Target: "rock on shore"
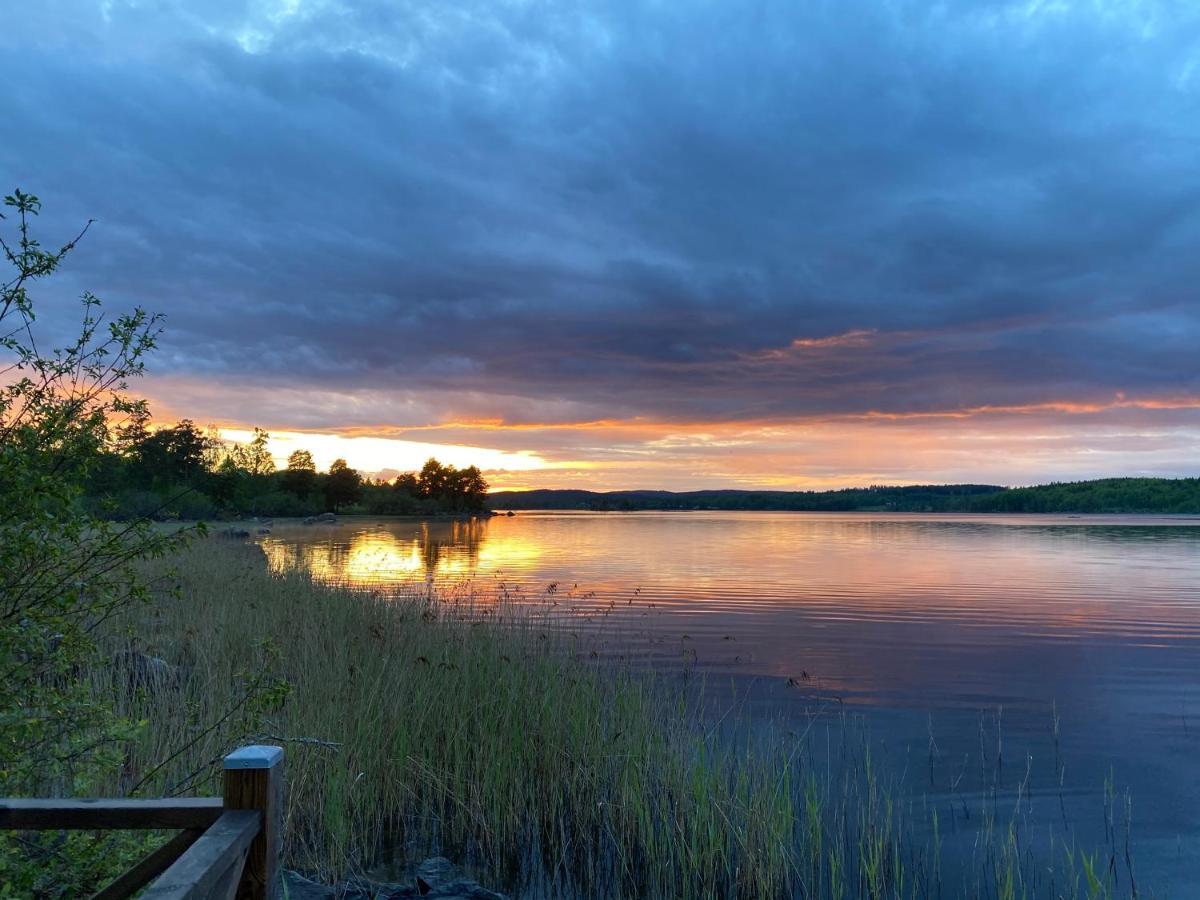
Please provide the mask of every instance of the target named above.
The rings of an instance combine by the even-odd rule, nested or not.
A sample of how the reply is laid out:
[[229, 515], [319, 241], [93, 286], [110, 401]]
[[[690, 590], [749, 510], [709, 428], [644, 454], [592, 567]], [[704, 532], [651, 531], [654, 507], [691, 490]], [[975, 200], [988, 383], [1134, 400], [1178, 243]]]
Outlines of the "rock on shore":
[[330, 512], [326, 512], [315, 516], [310, 516], [303, 519], [303, 525], [326, 524], [336, 524], [337, 518], [335, 514]]

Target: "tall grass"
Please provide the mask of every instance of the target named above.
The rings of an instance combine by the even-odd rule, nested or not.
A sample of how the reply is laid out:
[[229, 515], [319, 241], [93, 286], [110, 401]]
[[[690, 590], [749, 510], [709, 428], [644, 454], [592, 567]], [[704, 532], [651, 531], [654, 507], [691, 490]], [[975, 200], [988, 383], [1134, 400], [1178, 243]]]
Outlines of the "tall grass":
[[221, 755], [245, 740], [283, 742], [288, 749], [285, 863], [330, 880], [362, 874], [383, 862], [413, 860], [435, 851], [451, 855], [495, 883], [532, 896], [607, 897], [885, 898], [955, 896], [1095, 896], [1084, 872], [1091, 858], [1055, 856], [1063, 875], [1051, 881], [1003, 823], [980, 833], [979, 864], [944, 884], [938, 837], [912, 827], [914, 812], [874, 763], [868, 742], [851, 736], [826, 753], [807, 738], [773, 730], [709, 728], [694, 692], [674, 681], [590, 661], [551, 620], [478, 598], [447, 601], [427, 592], [368, 593], [317, 584], [300, 571], [269, 572], [259, 549], [209, 538], [152, 572], [161, 588], [158, 604], [111, 625], [114, 649], [129, 645], [187, 668], [178, 680], [131, 689], [120, 667], [96, 675], [96, 690], [145, 723], [109, 789], [126, 794], [214, 793]]

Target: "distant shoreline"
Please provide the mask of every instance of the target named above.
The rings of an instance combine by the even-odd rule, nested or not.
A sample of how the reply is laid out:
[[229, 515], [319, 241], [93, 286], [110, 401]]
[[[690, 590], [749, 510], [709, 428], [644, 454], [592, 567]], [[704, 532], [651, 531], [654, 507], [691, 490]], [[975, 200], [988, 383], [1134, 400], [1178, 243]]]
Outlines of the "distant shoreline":
[[703, 490], [682, 492], [642, 490], [600, 492], [574, 489], [550, 489], [490, 492], [487, 503], [495, 510], [591, 510], [595, 511], [708, 510], [831, 512], [990, 513], [1020, 513], [1138, 515], [1200, 515], [1200, 478], [1114, 478], [1075, 482], [1065, 482], [1018, 488], [978, 484], [877, 486], [826, 491]]
[[[1167, 513], [1139, 511], [1088, 512], [1084, 513], [1046, 512], [933, 511], [870, 509], [829, 510], [777, 509], [723, 509], [703, 507], [671, 509], [603, 509], [547, 508], [531, 507], [511, 510], [513, 517], [535, 513], [592, 513], [610, 515], [619, 515], [633, 513], [721, 513], [736, 512], [777, 513], [783, 515], [847, 515], [878, 516], [883, 515], [921, 517], [978, 518], [982, 519], [1000, 516], [1026, 517], [1032, 519], [1066, 519], [1091, 521], [1121, 518], [1166, 520], [1200, 524], [1200, 513]], [[436, 521], [438, 517], [402, 516], [345, 516], [338, 521], [377, 519], [381, 521], [407, 520]], [[491, 515], [485, 515], [480, 518], [506, 518], [509, 511], [505, 508]]]

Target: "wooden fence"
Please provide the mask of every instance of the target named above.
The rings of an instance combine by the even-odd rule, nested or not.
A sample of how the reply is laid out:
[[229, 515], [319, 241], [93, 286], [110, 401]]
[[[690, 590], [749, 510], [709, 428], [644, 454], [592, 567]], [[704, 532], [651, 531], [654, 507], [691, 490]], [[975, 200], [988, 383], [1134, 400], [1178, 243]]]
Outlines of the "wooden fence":
[[62, 800], [0, 799], [0, 830], [38, 830], [181, 829], [179, 833], [96, 894], [92, 900], [121, 900], [149, 884], [142, 900], [276, 900], [280, 897], [278, 864], [282, 810], [283, 748], [272, 746], [246, 746], [224, 758], [223, 797], [140, 800]]

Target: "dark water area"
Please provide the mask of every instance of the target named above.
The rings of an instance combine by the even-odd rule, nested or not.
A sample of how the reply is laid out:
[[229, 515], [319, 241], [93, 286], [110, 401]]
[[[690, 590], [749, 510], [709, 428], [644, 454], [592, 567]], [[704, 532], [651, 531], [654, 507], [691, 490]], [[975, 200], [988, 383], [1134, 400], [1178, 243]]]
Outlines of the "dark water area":
[[859, 727], [913, 800], [913, 816], [927, 827], [935, 810], [948, 853], [969, 854], [984, 808], [993, 808], [1005, 824], [1015, 812], [1029, 847], [1045, 836], [1124, 858], [1126, 817], [1132, 822], [1128, 849], [1142, 896], [1200, 896], [1200, 519], [1162, 517], [972, 516], [715, 512], [609, 514], [554, 512], [467, 522], [353, 521], [332, 526], [284, 527], [261, 541], [274, 565], [305, 567], [318, 578], [365, 587], [433, 586], [487, 600], [496, 596], [577, 613], [582, 640], [606, 654], [703, 677], [717, 703], [731, 700], [739, 712], [794, 734], [835, 736]]

